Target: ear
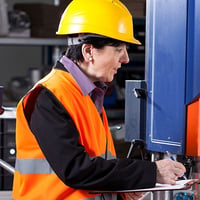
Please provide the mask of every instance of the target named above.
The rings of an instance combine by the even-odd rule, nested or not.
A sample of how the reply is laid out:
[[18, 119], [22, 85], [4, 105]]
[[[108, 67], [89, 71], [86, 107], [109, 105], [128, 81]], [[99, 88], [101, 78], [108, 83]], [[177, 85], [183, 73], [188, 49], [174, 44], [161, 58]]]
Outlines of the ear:
[[93, 52], [92, 54], [93, 50], [93, 45], [89, 44], [83, 44], [82, 47], [82, 53], [83, 57], [86, 62], [91, 62], [93, 59]]

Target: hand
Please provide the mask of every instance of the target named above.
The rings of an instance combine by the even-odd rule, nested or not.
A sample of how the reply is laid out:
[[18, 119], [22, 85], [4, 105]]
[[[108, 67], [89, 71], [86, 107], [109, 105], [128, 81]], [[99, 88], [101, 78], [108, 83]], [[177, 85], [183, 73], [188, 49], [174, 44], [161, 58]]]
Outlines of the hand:
[[121, 198], [122, 196], [123, 200], [137, 200], [142, 197], [144, 193], [142, 192], [135, 192], [133, 193], [121, 193]]
[[177, 183], [176, 182], [177, 178], [182, 176], [185, 172], [186, 170], [183, 164], [179, 162], [166, 159], [162, 160], [156, 161], [155, 162], [157, 166], [157, 175], [156, 180], [158, 183], [171, 184], [173, 185]]

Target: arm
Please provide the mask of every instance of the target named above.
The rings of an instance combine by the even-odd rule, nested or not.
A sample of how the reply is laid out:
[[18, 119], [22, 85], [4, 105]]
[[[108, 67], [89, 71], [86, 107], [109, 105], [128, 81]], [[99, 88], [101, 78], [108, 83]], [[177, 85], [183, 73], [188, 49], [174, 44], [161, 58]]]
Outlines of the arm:
[[105, 160], [99, 157], [93, 159], [89, 158], [89, 155], [84, 151], [84, 147], [78, 143], [79, 134], [70, 116], [59, 102], [55, 98], [52, 94], [45, 89], [43, 89], [40, 93], [36, 101], [35, 107], [31, 116], [30, 122], [30, 126], [44, 154], [54, 171], [65, 184], [75, 188], [93, 190], [115, 190], [130, 189], [154, 186], [156, 181], [156, 167], [155, 163], [144, 161], [138, 161], [130, 159], [119, 159]]

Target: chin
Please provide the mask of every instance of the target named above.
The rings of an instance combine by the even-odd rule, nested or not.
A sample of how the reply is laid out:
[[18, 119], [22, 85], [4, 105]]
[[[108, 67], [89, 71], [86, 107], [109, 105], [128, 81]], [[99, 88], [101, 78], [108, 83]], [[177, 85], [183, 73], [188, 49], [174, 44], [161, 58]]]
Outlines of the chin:
[[114, 78], [114, 77], [107, 79], [108, 80], [104, 82], [112, 82]]
[[112, 82], [114, 78], [114, 75], [111, 76], [103, 77], [102, 76], [101, 81], [106, 82]]

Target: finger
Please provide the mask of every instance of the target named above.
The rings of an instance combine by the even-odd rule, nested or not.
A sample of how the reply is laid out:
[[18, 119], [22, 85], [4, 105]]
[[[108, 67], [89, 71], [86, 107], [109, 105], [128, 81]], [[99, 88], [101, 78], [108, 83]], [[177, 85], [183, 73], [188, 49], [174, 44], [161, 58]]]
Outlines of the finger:
[[139, 198], [133, 195], [129, 194], [127, 194], [127, 199], [125, 200], [138, 200]]
[[168, 174], [167, 176], [163, 177], [163, 183], [170, 184], [175, 185], [173, 184], [177, 184], [176, 183], [177, 176], [173, 173]]
[[138, 193], [135, 192], [133, 193], [126, 193], [126, 196], [128, 200], [137, 200], [143, 196], [143, 193], [141, 192], [136, 192]]
[[177, 167], [177, 165], [176, 165], [173, 170], [174, 174], [178, 177], [181, 177], [185, 172], [185, 170], [181, 168]]
[[169, 183], [173, 185], [176, 184], [177, 177], [176, 174], [172, 174], [170, 177]]
[[136, 195], [134, 196], [141, 197], [145, 194], [142, 192], [135, 192], [134, 194]]
[[171, 173], [171, 177], [170, 175], [171, 180], [175, 181], [179, 178], [178, 177], [176, 173]]
[[127, 200], [125, 194], [126, 193], [121, 193], [121, 196], [123, 200]]
[[130, 197], [128, 193], [124, 193], [123, 196], [123, 200], [131, 200], [133, 198], [131, 197]]
[[184, 174], [186, 172], [186, 168], [185, 167], [182, 163], [178, 162], [174, 161], [176, 162], [173, 162], [174, 166], [181, 171], [183, 171]]

